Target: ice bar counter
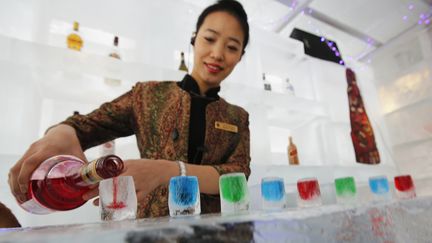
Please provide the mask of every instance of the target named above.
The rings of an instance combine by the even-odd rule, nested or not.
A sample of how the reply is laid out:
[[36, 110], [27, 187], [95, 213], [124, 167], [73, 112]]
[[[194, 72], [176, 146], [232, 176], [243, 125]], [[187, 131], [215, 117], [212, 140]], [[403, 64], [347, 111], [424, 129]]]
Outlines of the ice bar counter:
[[[263, 207], [259, 209], [253, 207], [253, 197], [248, 211], [242, 208], [236, 212], [229, 208], [229, 213], [201, 215], [192, 214], [188, 216], [178, 217], [167, 217], [146, 219], [97, 222], [93, 223], [38, 227], [0, 229], [0, 242], [145, 242], [286, 242], [429, 242], [432, 238], [432, 231], [430, 227], [432, 219], [432, 191], [430, 187], [432, 179], [412, 180], [405, 177], [395, 177], [394, 181], [382, 176], [371, 177], [368, 184], [355, 187], [354, 179], [349, 177], [336, 179], [333, 188], [335, 200], [329, 204], [328, 200], [322, 200], [322, 204], [303, 206], [302, 202], [294, 206], [289, 203], [285, 206], [269, 209], [267, 202], [269, 197], [300, 199], [303, 188], [295, 194], [289, 193], [281, 197], [280, 192], [280, 178], [269, 178], [263, 179], [261, 188], [266, 190], [259, 194], [260, 199], [258, 203], [263, 203]], [[325, 185], [321, 185], [321, 195], [325, 199], [325, 195], [328, 191]], [[362, 201], [366, 190], [370, 193], [370, 199]], [[345, 198], [354, 196], [359, 200], [346, 202]], [[400, 188], [407, 190], [409, 195], [404, 194], [400, 195]], [[305, 181], [312, 182], [317, 185], [315, 180], [299, 180], [300, 185]], [[390, 191], [394, 196], [381, 197]], [[188, 190], [190, 191], [196, 195], [196, 190]], [[273, 183], [279, 186], [272, 188]], [[319, 188], [313, 187], [314, 191]], [[415, 195], [413, 189], [417, 191]]]

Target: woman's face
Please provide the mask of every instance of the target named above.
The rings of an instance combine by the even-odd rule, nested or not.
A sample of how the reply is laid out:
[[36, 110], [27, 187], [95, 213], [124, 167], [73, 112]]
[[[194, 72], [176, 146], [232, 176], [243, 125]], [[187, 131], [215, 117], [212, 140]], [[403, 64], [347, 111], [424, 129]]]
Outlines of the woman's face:
[[235, 17], [226, 12], [213, 12], [206, 17], [197, 34], [194, 46], [194, 66], [191, 75], [197, 81], [202, 93], [204, 93], [210, 88], [218, 87], [222, 81], [230, 74], [236, 65], [241, 59], [244, 36], [241, 26]]

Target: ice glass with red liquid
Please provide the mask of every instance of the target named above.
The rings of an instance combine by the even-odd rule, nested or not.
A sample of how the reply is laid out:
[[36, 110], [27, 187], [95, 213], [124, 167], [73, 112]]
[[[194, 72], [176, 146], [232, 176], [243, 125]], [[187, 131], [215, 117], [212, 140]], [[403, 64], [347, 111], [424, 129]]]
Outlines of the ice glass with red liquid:
[[396, 196], [401, 199], [408, 199], [416, 197], [415, 187], [412, 179], [410, 175], [400, 175], [395, 177], [394, 178], [394, 183], [396, 191]]
[[297, 203], [299, 207], [305, 207], [318, 206], [322, 204], [320, 192], [320, 189], [318, 181], [316, 178], [306, 178], [298, 180], [297, 184], [298, 194], [298, 198]]
[[137, 205], [137, 199], [133, 177], [131, 176], [120, 176], [101, 181], [99, 184], [99, 192], [101, 220], [105, 221], [116, 220], [132, 219], [136, 219]]

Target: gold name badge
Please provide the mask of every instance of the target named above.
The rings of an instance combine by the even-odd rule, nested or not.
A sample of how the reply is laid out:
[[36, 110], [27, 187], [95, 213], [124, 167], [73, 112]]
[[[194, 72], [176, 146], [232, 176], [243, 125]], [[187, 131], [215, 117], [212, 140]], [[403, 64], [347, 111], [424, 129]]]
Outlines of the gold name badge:
[[215, 124], [215, 128], [218, 129], [231, 132], [237, 133], [238, 131], [238, 127], [235, 125], [230, 124], [216, 121]]

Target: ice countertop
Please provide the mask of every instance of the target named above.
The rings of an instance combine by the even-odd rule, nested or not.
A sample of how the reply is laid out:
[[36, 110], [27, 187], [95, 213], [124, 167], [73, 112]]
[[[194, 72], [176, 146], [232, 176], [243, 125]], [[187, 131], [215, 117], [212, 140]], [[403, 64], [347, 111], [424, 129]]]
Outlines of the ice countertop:
[[326, 205], [319, 207], [286, 210], [277, 212], [268, 212], [258, 211], [240, 215], [226, 215], [214, 214], [195, 217], [173, 218], [165, 217], [161, 218], [106, 222], [86, 224], [65, 225], [14, 229], [0, 229], [0, 242], [74, 242], [207, 242], [211, 241], [226, 242], [366, 242], [429, 242], [432, 238], [432, 230], [430, 226], [432, 222], [432, 196], [424, 196], [407, 200], [393, 200], [352, 205]]

